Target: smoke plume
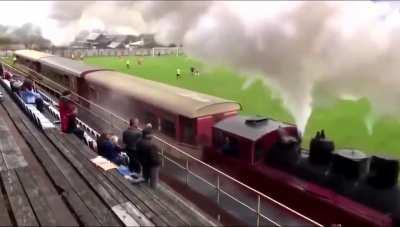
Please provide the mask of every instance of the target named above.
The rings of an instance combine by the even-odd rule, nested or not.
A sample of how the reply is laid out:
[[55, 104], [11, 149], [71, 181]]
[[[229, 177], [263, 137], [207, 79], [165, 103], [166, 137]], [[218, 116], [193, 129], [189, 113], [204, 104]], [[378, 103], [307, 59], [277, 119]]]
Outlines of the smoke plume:
[[6, 45], [11, 44], [23, 44], [26, 48], [41, 47], [39, 48], [46, 47], [50, 47], [51, 45], [50, 40], [43, 38], [41, 30], [38, 26], [36, 26], [30, 23], [26, 23], [19, 27], [6, 26], [0, 25], [0, 45], [2, 44]]
[[[399, 57], [400, 20], [397, 14], [387, 14], [389, 9], [373, 2], [244, 2], [197, 2], [172, 2], [168, 1], [154, 2], [89, 2], [80, 7], [68, 7], [68, 2], [56, 3], [53, 18], [59, 20], [63, 26], [77, 26], [85, 21], [98, 21], [98, 28], [113, 31], [126, 29], [138, 32], [155, 32], [157, 41], [165, 43], [183, 43], [186, 53], [211, 63], [228, 65], [248, 75], [263, 75], [267, 84], [279, 91], [286, 107], [293, 116], [300, 130], [304, 131], [315, 104], [324, 102], [324, 97], [332, 96], [337, 97], [367, 97], [373, 109], [366, 120], [370, 126], [374, 115], [394, 115], [400, 113], [400, 79], [397, 64]], [[315, 90], [323, 92], [319, 95]]]

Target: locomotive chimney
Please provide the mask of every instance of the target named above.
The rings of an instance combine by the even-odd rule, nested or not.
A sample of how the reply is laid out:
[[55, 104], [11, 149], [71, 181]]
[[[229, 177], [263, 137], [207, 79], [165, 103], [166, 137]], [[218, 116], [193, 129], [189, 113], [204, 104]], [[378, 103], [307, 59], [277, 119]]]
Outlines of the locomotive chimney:
[[321, 130], [321, 132], [317, 131], [316, 136], [311, 140], [310, 145], [310, 155], [309, 159], [312, 164], [321, 165], [325, 165], [329, 163], [332, 157], [332, 153], [334, 149], [334, 142], [326, 138], [324, 130]]

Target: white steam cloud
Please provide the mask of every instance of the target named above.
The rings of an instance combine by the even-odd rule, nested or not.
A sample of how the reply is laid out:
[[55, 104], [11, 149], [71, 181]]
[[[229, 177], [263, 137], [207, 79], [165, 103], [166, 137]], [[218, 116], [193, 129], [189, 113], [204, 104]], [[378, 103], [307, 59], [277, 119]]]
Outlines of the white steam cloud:
[[[325, 95], [339, 97], [366, 97], [371, 103], [374, 115], [381, 114], [394, 115], [400, 113], [400, 76], [398, 72], [398, 62], [400, 55], [400, 18], [397, 13], [386, 13], [391, 10], [386, 5], [363, 1], [359, 2], [291, 2], [220, 2], [181, 1], [175, 2], [165, 1], [157, 2], [86, 2], [82, 4], [75, 2], [61, 2], [54, 5], [53, 18], [59, 21], [61, 25], [77, 32], [89, 24], [94, 28], [112, 31], [155, 32], [158, 41], [168, 43], [175, 42], [182, 43], [189, 54], [200, 58], [207, 62], [225, 64], [250, 75], [263, 75], [272, 87], [279, 90], [285, 105], [295, 119], [300, 131], [304, 131], [314, 104], [323, 102]], [[373, 119], [372, 115], [367, 117], [368, 128], [372, 130]], [[323, 91], [324, 95], [314, 94], [313, 90]], [[252, 78], [244, 87], [251, 83]]]

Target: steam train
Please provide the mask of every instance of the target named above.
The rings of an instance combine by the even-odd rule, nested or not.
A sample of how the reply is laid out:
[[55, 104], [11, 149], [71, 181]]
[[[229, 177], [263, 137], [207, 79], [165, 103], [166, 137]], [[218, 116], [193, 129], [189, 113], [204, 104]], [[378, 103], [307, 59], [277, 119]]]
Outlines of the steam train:
[[[309, 152], [301, 148], [301, 138], [295, 125], [266, 118], [237, 115], [241, 108], [239, 103], [179, 88], [122, 74], [114, 71], [86, 65], [79, 62], [45, 53], [29, 50], [15, 51], [17, 62], [59, 83], [95, 103], [113, 110], [126, 117], [137, 116], [150, 122], [163, 133], [180, 142], [204, 145], [203, 158], [209, 163], [308, 216], [325, 224], [342, 224], [350, 226], [400, 226], [400, 193], [397, 181], [399, 170], [399, 161], [388, 157], [368, 156], [357, 150], [341, 149], [335, 150], [334, 142], [327, 138], [324, 131], [318, 132], [311, 141]], [[4, 70], [0, 66], [0, 74]], [[82, 103], [89, 107], [90, 103]]]

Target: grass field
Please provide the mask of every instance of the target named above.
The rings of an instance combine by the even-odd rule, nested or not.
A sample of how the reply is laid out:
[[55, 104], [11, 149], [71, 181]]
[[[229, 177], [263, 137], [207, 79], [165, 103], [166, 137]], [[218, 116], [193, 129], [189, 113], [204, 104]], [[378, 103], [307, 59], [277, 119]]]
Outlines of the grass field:
[[[245, 79], [232, 71], [223, 67], [215, 67], [211, 68], [198, 61], [184, 57], [168, 56], [160, 57], [145, 57], [143, 65], [137, 65], [135, 57], [130, 57], [131, 68], [127, 69], [125, 65], [126, 58], [106, 57], [89, 57], [85, 59], [87, 63], [117, 70], [118, 71], [148, 79], [158, 81], [180, 87], [238, 101], [243, 107], [242, 114], [257, 114], [285, 121], [293, 122], [293, 119], [283, 106], [281, 100], [272, 97], [271, 90], [263, 85], [262, 81], [257, 81], [246, 89], [242, 89]], [[308, 147], [309, 139], [315, 134], [316, 130], [325, 129], [327, 136], [335, 140], [336, 148], [356, 148], [371, 154], [386, 154], [400, 159], [400, 142], [397, 140], [400, 135], [400, 123], [399, 119], [378, 119], [375, 124], [373, 134], [369, 136], [364, 120], [370, 108], [368, 100], [362, 99], [357, 101], [337, 100], [329, 106], [315, 108], [313, 112], [305, 132], [303, 143], [303, 147]], [[190, 73], [190, 66], [200, 67], [201, 77], [193, 77]], [[176, 79], [175, 74], [178, 67], [180, 68], [183, 75], [180, 81]]]

